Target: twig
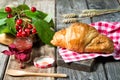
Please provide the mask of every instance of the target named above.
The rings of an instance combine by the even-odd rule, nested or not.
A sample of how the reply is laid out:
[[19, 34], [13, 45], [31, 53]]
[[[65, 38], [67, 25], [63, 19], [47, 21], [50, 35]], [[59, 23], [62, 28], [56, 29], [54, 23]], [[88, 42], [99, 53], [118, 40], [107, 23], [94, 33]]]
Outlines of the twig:
[[87, 17], [85, 18], [67, 18], [62, 20], [62, 22], [67, 24], [68, 23], [72, 23], [84, 20], [84, 19], [89, 18]]
[[63, 14], [62, 16], [65, 18], [69, 18], [82, 17], [91, 17], [101, 15], [110, 13], [119, 12], [120, 10], [120, 8], [116, 8], [118, 9], [103, 9], [99, 10], [95, 9], [90, 9], [84, 10], [79, 14], [72, 13], [68, 14]]

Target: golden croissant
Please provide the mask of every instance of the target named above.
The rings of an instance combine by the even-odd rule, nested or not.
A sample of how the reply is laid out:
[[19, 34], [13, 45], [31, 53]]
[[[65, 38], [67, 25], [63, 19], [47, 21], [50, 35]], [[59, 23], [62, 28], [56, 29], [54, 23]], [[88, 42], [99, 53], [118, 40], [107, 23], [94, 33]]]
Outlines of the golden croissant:
[[80, 22], [76, 23], [73, 23], [70, 27], [63, 29], [60, 30], [56, 32], [51, 41], [52, 44], [56, 46], [63, 47], [61, 48], [66, 48], [73, 51], [78, 52], [92, 52], [107, 53], [112, 53], [114, 51], [114, 47], [113, 42], [111, 39], [106, 36], [101, 34], [93, 27], [89, 26], [90, 25], [83, 23], [79, 23]]

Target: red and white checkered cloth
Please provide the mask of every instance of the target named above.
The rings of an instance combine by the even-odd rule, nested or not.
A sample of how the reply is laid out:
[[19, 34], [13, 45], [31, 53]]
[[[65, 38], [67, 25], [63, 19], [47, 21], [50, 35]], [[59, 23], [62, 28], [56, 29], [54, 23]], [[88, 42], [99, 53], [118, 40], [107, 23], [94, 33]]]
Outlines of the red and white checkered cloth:
[[88, 53], [82, 53], [82, 54], [72, 51], [69, 50], [64, 48], [59, 48], [59, 52], [63, 59], [66, 63], [69, 62], [77, 61], [89, 59], [95, 58], [99, 56], [108, 57], [109, 56], [113, 56], [115, 60], [120, 60], [120, 22], [109, 22], [99, 21], [101, 22], [97, 22], [90, 24], [90, 25], [96, 28], [101, 34], [105, 35], [113, 40], [114, 44], [114, 52], [111, 54], [104, 54], [92, 53], [86, 54]]

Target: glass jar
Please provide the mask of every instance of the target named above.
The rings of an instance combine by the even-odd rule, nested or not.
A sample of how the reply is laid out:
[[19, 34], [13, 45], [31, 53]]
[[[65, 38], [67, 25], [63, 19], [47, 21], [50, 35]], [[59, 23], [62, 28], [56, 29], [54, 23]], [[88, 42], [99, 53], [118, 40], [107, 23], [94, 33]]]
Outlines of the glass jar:
[[17, 37], [14, 41], [13, 43], [15, 46], [17, 50], [17, 52], [18, 53], [14, 54], [15, 58], [16, 61], [20, 63], [20, 67], [23, 68], [25, 67], [25, 64], [31, 61], [31, 54], [33, 42], [32, 42], [31, 38], [27, 37]]

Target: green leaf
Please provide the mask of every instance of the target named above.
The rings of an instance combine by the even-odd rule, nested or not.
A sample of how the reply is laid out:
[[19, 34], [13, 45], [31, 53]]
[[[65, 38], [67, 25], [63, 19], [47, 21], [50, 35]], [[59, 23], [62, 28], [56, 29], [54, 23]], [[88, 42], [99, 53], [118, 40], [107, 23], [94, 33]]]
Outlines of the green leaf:
[[48, 15], [40, 11], [33, 12], [29, 10], [25, 10], [24, 12], [26, 15], [28, 17], [33, 19], [33, 21], [37, 19], [43, 19]]
[[7, 18], [2, 18], [4, 19], [0, 19], [0, 25], [3, 25], [7, 22], [5, 22]]
[[37, 11], [39, 14], [39, 18], [44, 19], [48, 14], [45, 13], [41, 11]]
[[0, 11], [1, 12], [5, 12], [5, 8], [1, 8]]
[[17, 14], [15, 13], [20, 13], [21, 10], [19, 8], [13, 7], [12, 8], [12, 14], [15, 15]]
[[54, 30], [55, 26], [54, 28], [54, 23], [52, 19], [49, 23], [49, 26], [53, 28]]
[[0, 34], [3, 33], [3, 32], [6, 27], [5, 25], [1, 25], [0, 28]]
[[23, 5], [19, 5], [17, 8], [21, 10], [29, 10], [30, 8], [25, 4], [21, 4]]
[[11, 31], [10, 31], [8, 26], [4, 25], [0, 26], [0, 34], [3, 33], [8, 33], [12, 34]]
[[34, 19], [38, 19], [38, 17], [39, 13], [36, 11], [37, 12], [33, 12], [29, 10], [25, 10], [24, 13], [25, 13], [27, 17]]
[[38, 35], [42, 41], [43, 42], [50, 45], [52, 44], [50, 42], [55, 32], [54, 31], [50, 29], [49, 25], [46, 21], [39, 19], [40, 20], [36, 20], [34, 23], [35, 26], [37, 31]]
[[16, 34], [15, 23], [15, 17], [11, 18], [7, 18], [6, 22], [8, 27], [9, 27], [10, 32], [14, 35]]
[[52, 19], [52, 15], [48, 14], [44, 19], [45, 21], [49, 23]]
[[7, 13], [5, 12], [0, 12], [0, 19], [7, 17]]

